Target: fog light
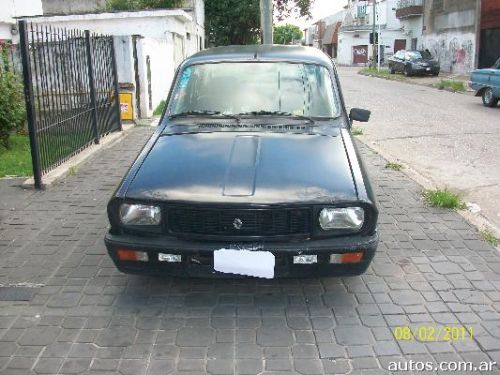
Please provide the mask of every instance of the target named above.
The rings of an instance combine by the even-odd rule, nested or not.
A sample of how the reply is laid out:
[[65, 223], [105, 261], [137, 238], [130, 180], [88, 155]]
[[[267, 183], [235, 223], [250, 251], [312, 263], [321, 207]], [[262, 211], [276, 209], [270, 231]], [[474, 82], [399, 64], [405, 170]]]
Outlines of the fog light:
[[159, 253], [158, 256], [158, 260], [161, 262], [165, 262], [174, 263], [181, 262], [182, 258], [182, 256], [181, 255], [173, 254], [169, 254]]
[[330, 257], [330, 263], [335, 264], [336, 264], [359, 263], [362, 259], [363, 255], [363, 252], [356, 252], [352, 253], [336, 254], [331, 254]]
[[119, 260], [124, 261], [142, 261], [147, 262], [148, 260], [148, 256], [147, 252], [124, 249], [117, 249], [116, 253]]
[[293, 256], [293, 263], [296, 264], [310, 264], [317, 263], [317, 255], [299, 255], [297, 256]]

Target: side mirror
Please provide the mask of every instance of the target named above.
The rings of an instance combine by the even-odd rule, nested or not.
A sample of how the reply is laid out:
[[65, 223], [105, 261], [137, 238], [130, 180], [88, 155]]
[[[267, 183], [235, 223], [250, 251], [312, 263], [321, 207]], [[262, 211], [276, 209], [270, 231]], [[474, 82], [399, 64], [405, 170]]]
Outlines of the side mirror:
[[368, 122], [371, 114], [370, 110], [366, 110], [358, 108], [352, 108], [350, 111], [349, 117], [351, 121]]

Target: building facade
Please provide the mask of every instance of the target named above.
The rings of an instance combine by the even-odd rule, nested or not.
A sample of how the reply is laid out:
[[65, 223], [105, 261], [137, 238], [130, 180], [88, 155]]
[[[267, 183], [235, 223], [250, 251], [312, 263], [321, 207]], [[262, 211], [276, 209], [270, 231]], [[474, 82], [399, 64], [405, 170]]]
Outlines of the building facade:
[[478, 68], [487, 68], [493, 66], [494, 62], [500, 57], [500, 0], [483, 0], [481, 3], [481, 13], [478, 42], [479, 41], [477, 57], [478, 55]]
[[425, 0], [424, 6], [423, 23], [423, 47], [430, 50], [433, 55], [439, 60], [442, 71], [458, 74], [467, 74], [477, 66], [477, 59], [476, 55], [478, 46], [477, 39], [479, 28], [480, 9], [481, 1], [477, 0]]
[[70, 0], [42, 0], [44, 10], [51, 13], [40, 17], [22, 17], [30, 22], [70, 29], [88, 30], [100, 34], [113, 35], [114, 41], [120, 91], [131, 93], [133, 119], [151, 117], [161, 101], [166, 99], [177, 67], [187, 57], [204, 48], [205, 39], [204, 22], [204, 0], [186, 0], [184, 9], [160, 9], [139, 11], [109, 12], [103, 11], [101, 0], [82, 2]]
[[399, 20], [401, 25], [404, 37], [404, 42], [400, 41], [402, 49], [417, 50], [423, 48], [423, 37], [424, 16], [423, 18], [424, 10], [424, 0], [398, 0], [396, 6], [396, 16]]
[[[343, 65], [362, 64], [367, 64], [369, 59], [373, 57], [373, 45], [370, 41], [370, 34], [373, 30], [373, 1], [350, 0], [343, 20], [338, 33], [338, 63]], [[376, 30], [380, 44], [380, 55], [383, 60], [387, 60], [392, 54], [403, 48], [403, 41], [407, 39], [403, 33], [401, 24], [395, 14], [397, 2], [396, 0], [378, 0], [375, 7], [376, 15]]]

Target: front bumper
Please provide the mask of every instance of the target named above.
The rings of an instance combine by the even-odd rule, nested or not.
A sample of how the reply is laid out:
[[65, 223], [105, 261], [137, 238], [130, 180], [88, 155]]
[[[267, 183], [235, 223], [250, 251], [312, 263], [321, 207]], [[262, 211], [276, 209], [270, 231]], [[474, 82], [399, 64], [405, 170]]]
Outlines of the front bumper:
[[430, 74], [438, 74], [440, 71], [440, 67], [438, 66], [428, 66], [412, 65], [412, 72], [415, 74], [423, 74], [421, 75]]
[[[264, 242], [242, 243], [187, 241], [165, 236], [155, 237], [142, 237], [130, 235], [116, 235], [109, 233], [105, 236], [105, 243], [109, 254], [118, 269], [124, 273], [166, 276], [233, 278], [245, 276], [215, 272], [213, 265], [213, 251], [224, 248], [241, 249], [255, 249], [272, 252], [276, 257], [275, 278], [290, 277], [339, 276], [358, 275], [364, 273], [373, 259], [379, 241], [378, 232], [370, 236], [350, 236], [322, 239], [291, 242]], [[364, 252], [360, 263], [340, 264], [329, 264], [330, 254], [341, 254], [351, 252]], [[117, 249], [137, 250], [147, 252], [149, 261], [120, 261], [117, 256]], [[293, 256], [301, 254], [318, 254], [318, 264], [293, 264]], [[182, 262], [178, 263], [159, 262], [158, 257], [159, 252], [164, 253], [182, 255]]]

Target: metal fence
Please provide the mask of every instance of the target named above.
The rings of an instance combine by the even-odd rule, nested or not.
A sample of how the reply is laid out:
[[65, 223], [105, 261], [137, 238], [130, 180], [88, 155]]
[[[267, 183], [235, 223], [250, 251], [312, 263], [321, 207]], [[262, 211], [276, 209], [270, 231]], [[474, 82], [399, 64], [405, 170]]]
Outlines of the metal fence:
[[21, 37], [20, 46], [22, 60], [29, 132], [35, 184], [36, 188], [42, 188], [42, 175], [54, 168], [93, 143], [99, 143], [100, 138], [110, 132], [121, 129], [117, 74], [113, 42], [113, 37], [93, 34], [88, 31], [70, 30], [34, 24], [28, 24], [24, 21], [19, 21], [19, 29]]

